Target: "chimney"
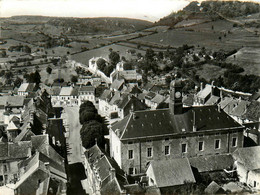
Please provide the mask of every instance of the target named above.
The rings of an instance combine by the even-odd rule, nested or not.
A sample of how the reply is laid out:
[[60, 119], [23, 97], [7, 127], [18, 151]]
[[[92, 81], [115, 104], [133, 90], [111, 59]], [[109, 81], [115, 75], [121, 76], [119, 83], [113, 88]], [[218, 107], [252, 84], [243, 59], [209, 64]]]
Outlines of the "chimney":
[[214, 93], [213, 94], [214, 91], [214, 81], [212, 81], [211, 86], [211, 97]]
[[221, 112], [221, 108], [220, 104], [216, 105], [218, 106], [218, 112]]
[[204, 89], [203, 88], [203, 82], [201, 82], [200, 85], [200, 90]]
[[220, 89], [220, 97], [222, 101], [223, 99], [223, 91], [221, 87]]
[[43, 127], [42, 134], [45, 135], [46, 133], [46, 124], [43, 124], [42, 127]]
[[196, 124], [195, 111], [193, 109], [193, 132], [196, 132], [197, 130]]
[[110, 170], [110, 181], [114, 179], [115, 177], [115, 173], [116, 175], [115, 171], [114, 167], [113, 169], [112, 167]]
[[106, 142], [105, 147], [105, 152], [108, 152], [108, 147]]

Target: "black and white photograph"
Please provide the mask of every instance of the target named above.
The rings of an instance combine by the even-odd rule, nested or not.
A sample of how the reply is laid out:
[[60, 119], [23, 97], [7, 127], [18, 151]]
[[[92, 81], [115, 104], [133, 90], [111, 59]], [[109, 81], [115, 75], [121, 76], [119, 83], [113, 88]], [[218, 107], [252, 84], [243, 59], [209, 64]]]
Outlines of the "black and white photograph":
[[111, 0], [0, 0], [0, 195], [151, 195], [260, 194], [260, 0]]

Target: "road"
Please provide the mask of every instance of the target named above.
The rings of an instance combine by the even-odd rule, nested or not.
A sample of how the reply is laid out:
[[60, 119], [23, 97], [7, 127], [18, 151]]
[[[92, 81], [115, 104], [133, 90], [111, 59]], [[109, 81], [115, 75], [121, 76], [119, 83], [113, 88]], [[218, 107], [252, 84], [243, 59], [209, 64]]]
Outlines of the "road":
[[81, 142], [80, 133], [81, 125], [79, 122], [79, 107], [77, 106], [73, 106], [75, 107], [64, 107], [64, 113], [62, 114], [62, 118], [64, 118], [66, 124], [68, 124], [69, 132], [69, 136], [67, 139], [67, 143], [69, 147], [68, 153], [67, 158], [68, 156], [68, 163], [71, 164], [77, 163], [79, 162], [81, 163], [83, 159], [82, 160], [81, 153]]

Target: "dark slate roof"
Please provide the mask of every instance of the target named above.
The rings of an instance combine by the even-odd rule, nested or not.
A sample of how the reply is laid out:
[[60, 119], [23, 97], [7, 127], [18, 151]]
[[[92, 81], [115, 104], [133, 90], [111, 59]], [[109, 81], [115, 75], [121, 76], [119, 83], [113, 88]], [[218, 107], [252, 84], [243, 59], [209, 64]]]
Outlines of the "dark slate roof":
[[98, 175], [101, 181], [102, 181], [101, 185], [103, 193], [104, 192], [110, 192], [112, 186], [109, 186], [114, 182], [110, 178], [110, 169], [113, 168], [115, 169], [116, 177], [115, 176], [116, 181], [118, 184], [118, 189], [123, 189], [124, 184], [128, 184], [127, 179], [124, 175], [125, 175], [124, 171], [119, 167], [115, 160], [111, 158], [105, 153], [96, 145], [94, 145], [94, 146], [87, 150], [85, 153], [87, 160], [91, 167], [95, 167], [98, 173]]
[[121, 139], [132, 139], [145, 137], [150, 136], [159, 136], [179, 134], [190, 132], [193, 132], [194, 114], [195, 112], [195, 124], [197, 128], [197, 131], [201, 131], [217, 129], [230, 128], [238, 128], [243, 127], [224, 112], [221, 109], [219, 113], [217, 106], [202, 106], [200, 107], [191, 107], [183, 108], [183, 114], [176, 115], [172, 115], [169, 109], [150, 110], [140, 111], [136, 111], [132, 113], [126, 117], [122, 120], [116, 123], [112, 126], [112, 130], [116, 131], [120, 138]]
[[91, 86], [82, 86], [79, 88], [79, 92], [94, 92], [95, 91], [95, 87]]
[[228, 154], [224, 154], [222, 155], [218, 155], [202, 156], [190, 158], [189, 159], [191, 166], [197, 168], [199, 172], [204, 172], [219, 171], [223, 171], [223, 169], [229, 169], [233, 166], [234, 162], [232, 155]]
[[165, 160], [156, 161], [152, 161], [150, 165], [152, 167], [156, 183], [159, 188], [165, 187], [169, 187], [186, 184], [185, 183], [185, 182], [194, 183], [196, 182], [191, 167], [187, 158], [181, 158], [177, 159]]
[[71, 96], [78, 96], [79, 87], [75, 86], [77, 87], [73, 87], [71, 94]]
[[102, 100], [104, 100], [109, 99], [109, 101], [112, 97], [112, 91], [108, 89], [105, 89], [102, 94], [99, 98]]
[[8, 102], [8, 106], [11, 107], [23, 107], [24, 105], [24, 101], [25, 97], [23, 96], [8, 96], [8, 97], [6, 101], [6, 105]]
[[225, 190], [219, 185], [214, 181], [212, 181], [207, 187], [205, 190], [205, 193], [208, 194], [218, 194], [216, 193], [224, 194], [225, 192]]
[[150, 93], [146, 94], [145, 98], [151, 100], [156, 96], [156, 93], [152, 92], [148, 92]]
[[260, 169], [260, 146], [256, 146], [254, 147], [238, 148], [233, 154], [234, 159], [238, 161], [238, 163], [243, 164], [246, 169], [250, 171], [251, 170]]
[[150, 90], [154, 85], [150, 83], [147, 83], [143, 88], [144, 90], [149, 91], [150, 91]]
[[17, 159], [21, 159], [26, 158], [30, 156], [31, 146], [31, 142], [29, 141], [24, 141], [22, 142], [13, 143], [9, 142], [5, 143], [0, 143], [0, 160]]

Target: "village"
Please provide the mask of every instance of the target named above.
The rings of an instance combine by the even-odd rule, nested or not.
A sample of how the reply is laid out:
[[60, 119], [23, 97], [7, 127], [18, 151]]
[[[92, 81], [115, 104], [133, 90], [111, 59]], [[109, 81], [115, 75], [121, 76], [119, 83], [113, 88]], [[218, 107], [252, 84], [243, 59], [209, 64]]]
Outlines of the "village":
[[[192, 2], [181, 10], [154, 22], [125, 18], [73, 18], [34, 16], [14, 16], [0, 19], [1, 30], [0, 39], [0, 194], [9, 195], [105, 195], [110, 194], [123, 195], [206, 194], [260, 194], [260, 110], [259, 43], [260, 5], [250, 2], [224, 2], [206, 1], [202, 3]], [[234, 7], [228, 10], [226, 5]]]
[[[212, 83], [202, 83], [191, 90], [193, 94], [183, 92], [183, 87], [188, 79], [177, 76], [176, 72], [168, 73], [172, 77], [167, 89], [167, 79], [162, 77], [158, 80], [150, 78], [147, 82], [143, 83], [142, 75], [135, 70], [125, 69], [126, 62], [120, 60], [116, 63], [115, 68], [108, 76], [100, 70], [101, 64], [107, 66], [112, 60], [101, 57], [92, 57], [87, 65], [68, 59], [66, 63], [79, 72], [78, 79], [73, 83], [61, 82], [48, 86], [43, 83], [32, 83], [24, 82], [13, 88], [8, 87], [1, 89], [0, 101], [1, 105], [1, 185], [16, 194], [41, 193], [65, 194], [68, 192], [82, 189], [81, 193], [92, 194], [152, 194], [179, 193], [228, 193], [257, 192], [260, 188], [259, 180], [260, 124], [259, 118], [260, 96], [259, 91], [253, 94], [234, 91], [216, 86]], [[87, 108], [94, 107], [98, 115], [104, 118], [108, 130], [101, 135], [89, 134], [91, 141], [87, 144], [81, 129], [90, 121], [94, 119], [91, 115], [83, 116], [83, 104]], [[104, 136], [105, 141], [101, 141], [100, 136]], [[73, 175], [81, 172], [81, 176]], [[73, 167], [77, 163], [77, 168]]]

